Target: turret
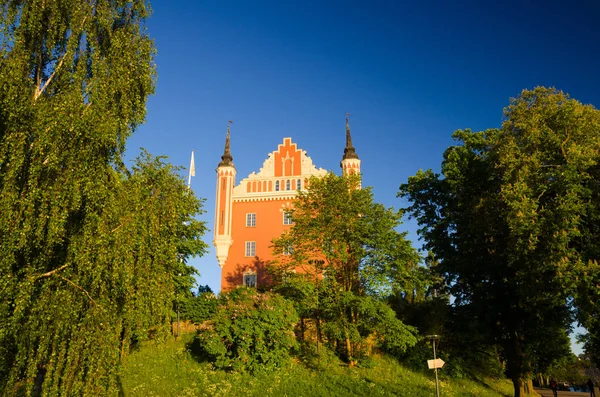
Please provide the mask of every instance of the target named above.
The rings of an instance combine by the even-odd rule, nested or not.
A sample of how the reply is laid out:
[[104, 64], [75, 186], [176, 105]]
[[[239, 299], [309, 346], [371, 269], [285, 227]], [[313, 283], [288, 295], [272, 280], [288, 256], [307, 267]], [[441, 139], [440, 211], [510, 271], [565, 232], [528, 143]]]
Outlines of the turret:
[[340, 165], [342, 169], [342, 174], [345, 175], [360, 173], [360, 169], [361, 161], [356, 153], [355, 149], [352, 144], [352, 141], [349, 123], [349, 118], [350, 114], [348, 112], [346, 115], [346, 146], [344, 149], [344, 154], [341, 161]]
[[216, 250], [216, 256], [220, 267], [223, 267], [229, 254], [229, 249], [233, 243], [231, 230], [232, 226], [232, 195], [235, 182], [236, 171], [231, 153], [230, 142], [230, 126], [232, 122], [230, 119], [227, 127], [226, 140], [223, 154], [216, 170], [217, 176], [214, 234], [213, 244]]

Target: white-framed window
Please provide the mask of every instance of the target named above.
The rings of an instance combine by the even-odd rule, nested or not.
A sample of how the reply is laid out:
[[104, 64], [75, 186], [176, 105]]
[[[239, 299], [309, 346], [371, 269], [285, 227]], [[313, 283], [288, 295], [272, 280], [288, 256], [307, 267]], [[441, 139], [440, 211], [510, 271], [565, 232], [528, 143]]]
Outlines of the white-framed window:
[[280, 183], [281, 182], [277, 181], [275, 183], [275, 191], [279, 191], [280, 189]]
[[286, 190], [291, 190], [291, 184], [290, 180], [287, 180], [286, 183]]
[[246, 241], [245, 246], [245, 256], [248, 257], [252, 257], [256, 256], [256, 242], [254, 241]]
[[256, 213], [247, 213], [246, 216], [246, 227], [255, 227], [256, 225]]
[[301, 190], [301, 181], [299, 178], [296, 182], [296, 190]]
[[283, 224], [286, 225], [292, 225], [293, 223], [292, 217], [292, 213], [289, 211], [284, 211], [283, 214]]
[[256, 288], [256, 284], [257, 280], [256, 272], [252, 271], [248, 271], [244, 273], [243, 278], [243, 285], [247, 287]]

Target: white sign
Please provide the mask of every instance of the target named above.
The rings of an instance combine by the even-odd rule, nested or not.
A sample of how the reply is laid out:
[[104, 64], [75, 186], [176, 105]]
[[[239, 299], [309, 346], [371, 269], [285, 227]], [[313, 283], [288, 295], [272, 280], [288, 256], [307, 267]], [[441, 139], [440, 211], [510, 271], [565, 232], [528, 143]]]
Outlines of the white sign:
[[440, 368], [442, 368], [443, 367], [445, 363], [442, 359], [438, 358], [434, 360], [427, 360], [428, 366], [429, 369]]

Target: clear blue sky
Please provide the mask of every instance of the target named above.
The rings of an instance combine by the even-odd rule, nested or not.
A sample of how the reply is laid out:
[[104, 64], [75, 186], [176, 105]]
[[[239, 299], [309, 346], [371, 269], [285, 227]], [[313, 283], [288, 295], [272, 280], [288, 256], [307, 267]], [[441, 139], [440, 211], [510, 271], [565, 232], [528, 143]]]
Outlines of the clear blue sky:
[[[128, 142], [129, 158], [142, 146], [155, 155], [168, 155], [172, 163], [188, 167], [191, 149], [196, 152], [196, 175], [191, 184], [197, 196], [206, 198], [204, 218], [212, 230], [215, 187], [215, 169], [222, 154], [227, 121], [232, 118], [232, 152], [239, 180], [259, 169], [267, 155], [288, 135], [308, 152], [317, 166], [338, 172], [345, 140], [344, 115], [350, 111], [353, 142], [362, 161], [364, 185], [374, 187], [375, 200], [395, 208], [404, 205], [396, 196], [399, 186], [419, 169], [439, 169], [443, 151], [452, 143], [450, 136], [454, 130], [464, 128], [478, 130], [501, 126], [503, 107], [523, 89], [539, 85], [555, 86], [581, 101], [600, 107], [600, 6], [597, 1], [513, 1], [492, 2], [472, 1], [358, 1], [316, 0], [178, 1], [156, 0], [151, 3], [154, 11], [146, 26], [157, 47], [158, 80], [155, 95], [149, 99], [147, 121]], [[220, 272], [212, 246], [209, 255], [192, 261], [201, 274], [199, 283], [220, 290]], [[415, 223], [408, 222], [405, 226], [418, 247]], [[205, 236], [206, 243], [212, 242], [212, 232]]]

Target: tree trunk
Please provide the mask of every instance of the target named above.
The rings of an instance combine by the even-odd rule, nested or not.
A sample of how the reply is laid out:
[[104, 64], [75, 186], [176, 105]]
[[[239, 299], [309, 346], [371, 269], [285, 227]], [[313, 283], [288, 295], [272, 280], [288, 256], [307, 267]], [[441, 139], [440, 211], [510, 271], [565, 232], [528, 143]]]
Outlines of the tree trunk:
[[514, 390], [514, 397], [524, 397], [525, 393], [523, 384], [522, 380], [519, 376], [515, 376], [511, 378], [513, 384]]
[[529, 378], [524, 381], [524, 389], [525, 395], [533, 395], [534, 393], [532, 379]]
[[525, 359], [524, 350], [522, 344], [522, 339], [516, 332], [505, 346], [507, 355], [507, 373], [512, 381], [514, 389], [514, 397], [522, 397], [526, 396], [525, 389], [525, 384], [523, 380]]

